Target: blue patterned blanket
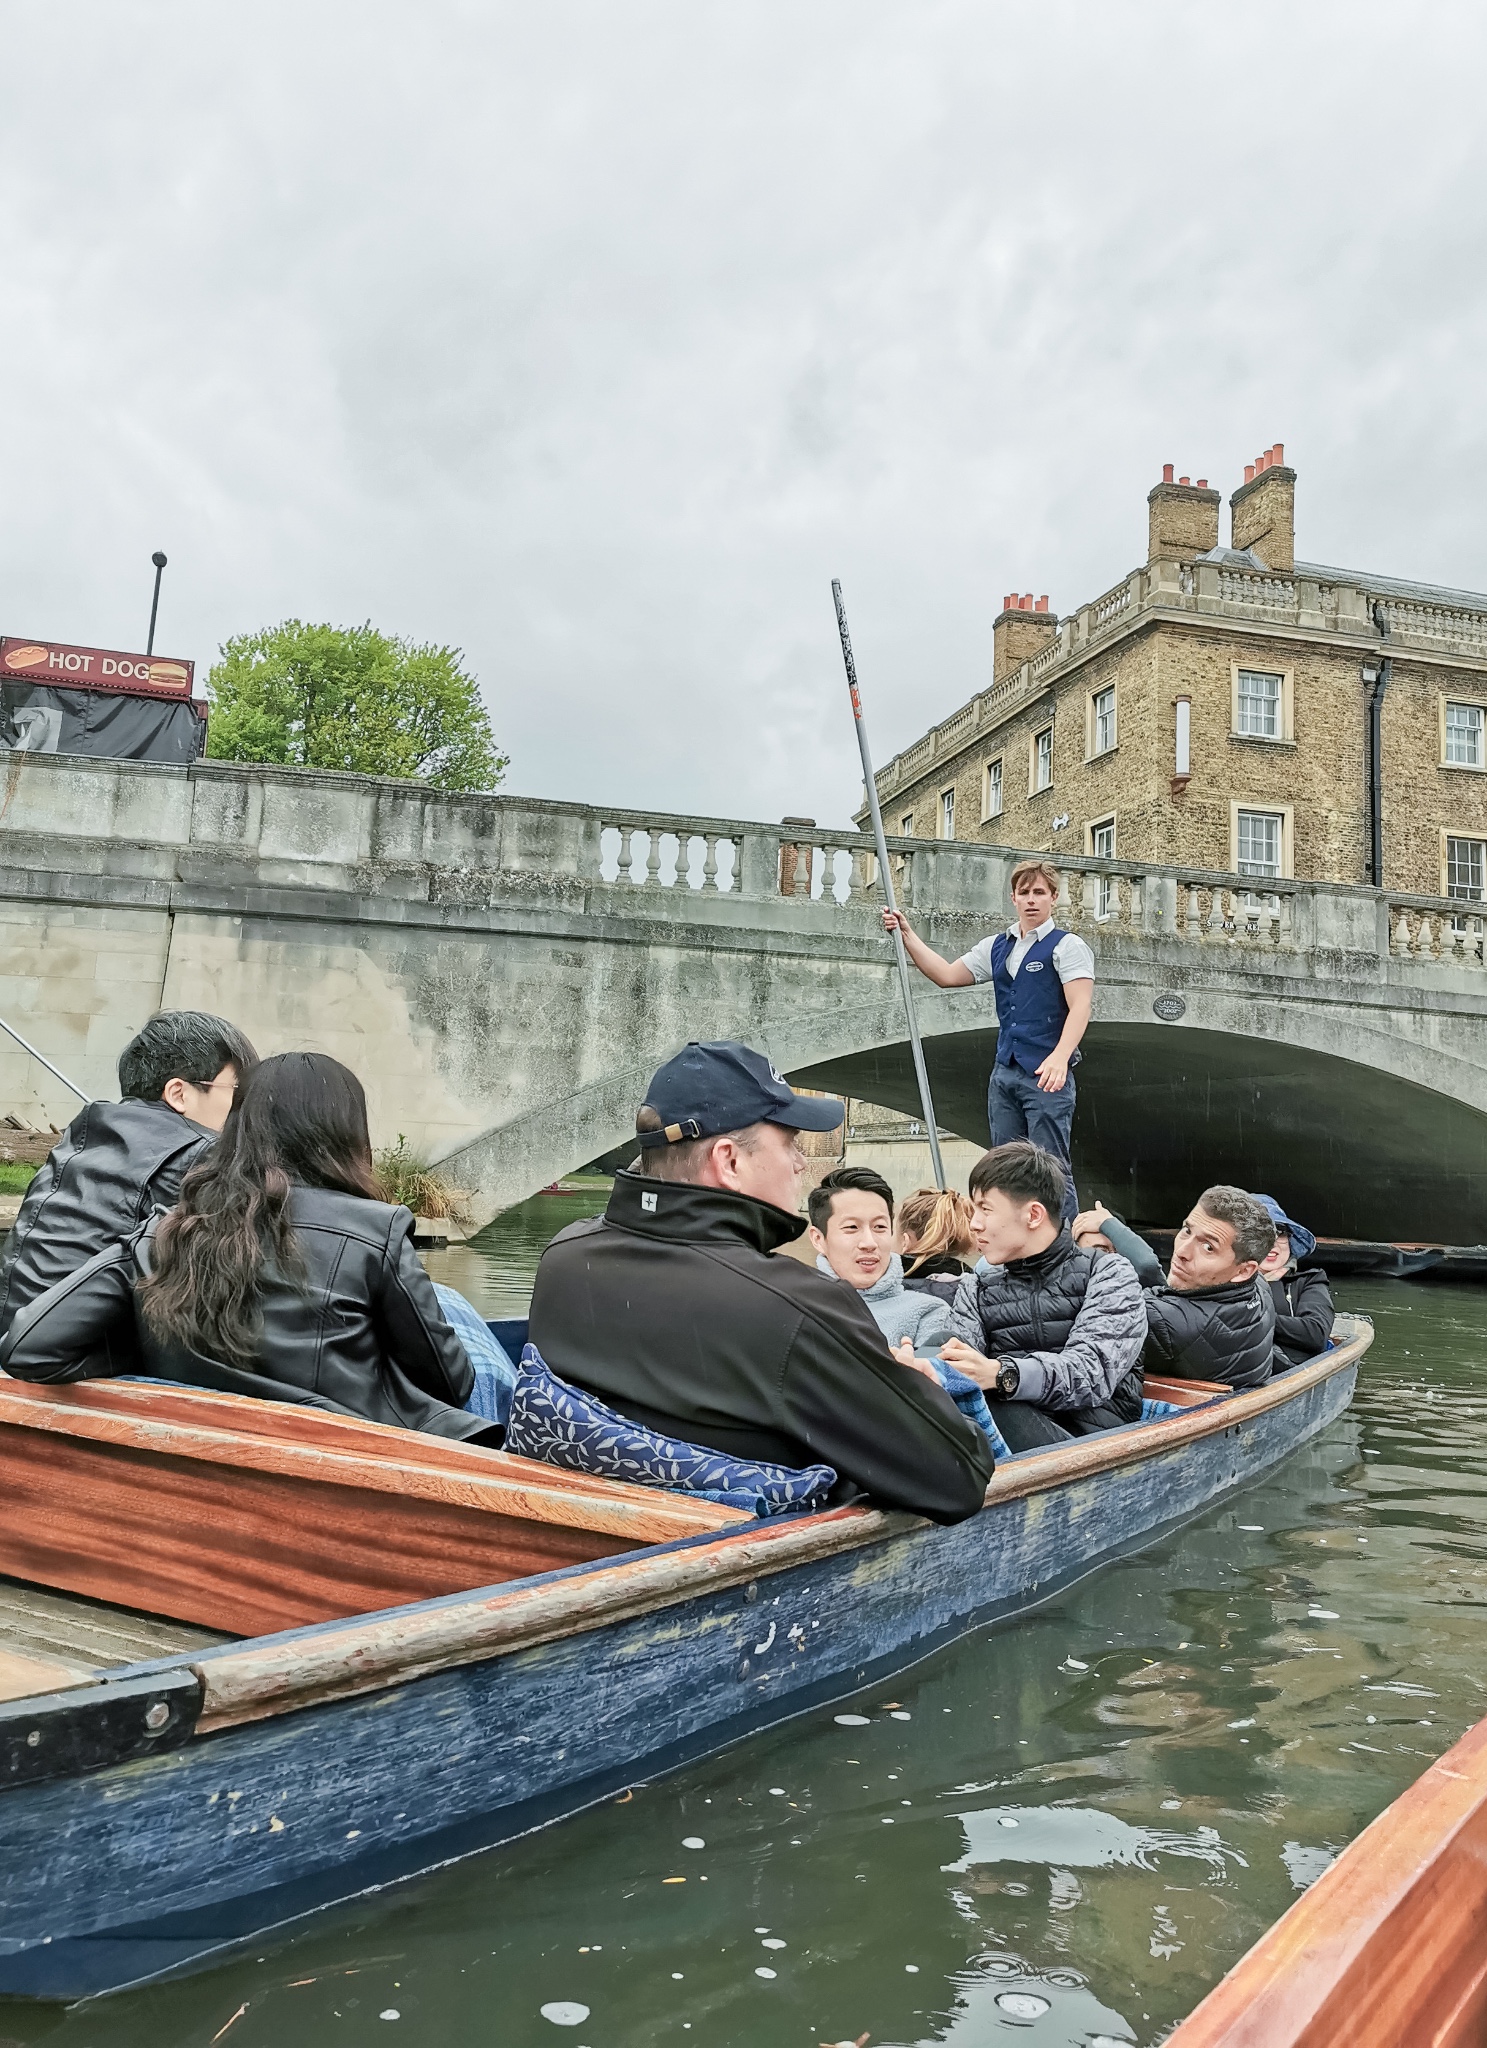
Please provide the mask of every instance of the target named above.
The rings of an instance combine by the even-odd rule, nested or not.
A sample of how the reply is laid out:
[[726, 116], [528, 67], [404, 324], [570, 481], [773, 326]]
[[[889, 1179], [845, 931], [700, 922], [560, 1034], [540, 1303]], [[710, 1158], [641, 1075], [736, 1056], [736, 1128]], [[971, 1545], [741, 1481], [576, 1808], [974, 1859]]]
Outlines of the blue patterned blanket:
[[595, 1397], [567, 1383], [551, 1370], [531, 1343], [524, 1347], [506, 1427], [505, 1450], [582, 1473], [685, 1493], [762, 1517], [824, 1507], [838, 1476], [830, 1466], [816, 1465], [797, 1470], [773, 1464], [746, 1461], [654, 1432], [619, 1415]]

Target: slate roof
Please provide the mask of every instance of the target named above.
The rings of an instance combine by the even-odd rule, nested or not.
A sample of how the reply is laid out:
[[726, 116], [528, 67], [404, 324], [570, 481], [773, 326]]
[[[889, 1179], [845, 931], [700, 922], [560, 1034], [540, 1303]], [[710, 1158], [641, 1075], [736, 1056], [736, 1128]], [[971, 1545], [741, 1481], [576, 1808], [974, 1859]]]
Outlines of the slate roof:
[[1297, 561], [1294, 573], [1327, 582], [1347, 584], [1379, 594], [1446, 608], [1487, 613], [1487, 594], [1441, 586], [1435, 586], [1392, 577]]

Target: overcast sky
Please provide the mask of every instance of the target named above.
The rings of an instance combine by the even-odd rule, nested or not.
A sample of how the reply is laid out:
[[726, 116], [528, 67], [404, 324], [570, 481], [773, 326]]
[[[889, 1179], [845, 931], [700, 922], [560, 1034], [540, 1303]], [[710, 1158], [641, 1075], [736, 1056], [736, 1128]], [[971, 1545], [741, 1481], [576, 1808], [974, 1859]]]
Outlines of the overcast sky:
[[1166, 459], [1231, 491], [1247, 459], [1278, 439], [1298, 470], [1298, 548], [1305, 558], [1487, 588], [1487, 157], [1481, 8], [1253, 0], [1246, 7], [852, 0], [461, 3], [456, 0], [254, 0], [251, 6], [0, 0], [7, 91], [0, 147], [1, 631], [142, 648], [154, 547], [169, 553], [158, 650], [209, 663], [222, 638], [294, 615], [460, 645], [482, 680], [515, 792], [734, 816], [847, 818], [860, 787], [828, 588], [841, 575], [880, 761], [989, 679], [991, 621], [1006, 589], [1046, 590], [1059, 611], [1094, 597], [1145, 556], [1145, 495]]

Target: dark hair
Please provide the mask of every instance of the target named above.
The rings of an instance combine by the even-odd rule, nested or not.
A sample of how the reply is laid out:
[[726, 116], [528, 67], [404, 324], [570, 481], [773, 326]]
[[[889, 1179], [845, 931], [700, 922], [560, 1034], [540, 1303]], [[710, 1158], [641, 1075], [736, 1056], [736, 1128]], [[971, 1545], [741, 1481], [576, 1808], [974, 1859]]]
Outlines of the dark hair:
[[808, 1196], [809, 1221], [813, 1227], [824, 1232], [831, 1213], [834, 1196], [840, 1192], [859, 1191], [879, 1196], [885, 1202], [891, 1219], [894, 1211], [894, 1197], [892, 1189], [883, 1177], [870, 1167], [846, 1165], [836, 1168], [829, 1172]]
[[[630, 1169], [648, 1177], [668, 1181], [688, 1183], [702, 1170], [714, 1146], [724, 1137], [729, 1138], [744, 1152], [752, 1151], [758, 1143], [765, 1124], [757, 1122], [740, 1129], [691, 1140], [682, 1140], [662, 1146], [645, 1147]], [[649, 1105], [643, 1105], [636, 1115], [636, 1136], [660, 1131], [663, 1127], [659, 1112]]]
[[122, 1098], [157, 1102], [171, 1079], [177, 1078], [203, 1089], [230, 1063], [236, 1070], [240, 1084], [259, 1061], [254, 1047], [238, 1028], [224, 1019], [195, 1010], [159, 1011], [138, 1032], [118, 1058], [118, 1080]]
[[160, 1224], [154, 1240], [151, 1274], [137, 1287], [138, 1306], [151, 1332], [232, 1366], [251, 1365], [261, 1331], [260, 1281], [271, 1261], [287, 1279], [303, 1280], [303, 1260], [287, 1211], [293, 1184], [330, 1189], [376, 1199], [364, 1090], [352, 1071], [323, 1053], [287, 1053], [259, 1062], [241, 1087], [218, 1142], [183, 1179], [179, 1203]]
[[1205, 1190], [1194, 1205], [1215, 1221], [1229, 1224], [1233, 1231], [1233, 1246], [1236, 1263], [1262, 1262], [1276, 1242], [1276, 1227], [1268, 1212], [1256, 1197], [1234, 1186], [1221, 1184]]
[[1053, 1220], [1060, 1219], [1068, 1185], [1067, 1176], [1059, 1160], [1027, 1140], [1014, 1140], [987, 1151], [971, 1168], [968, 1183], [972, 1197], [996, 1190], [1021, 1203], [1039, 1201]]

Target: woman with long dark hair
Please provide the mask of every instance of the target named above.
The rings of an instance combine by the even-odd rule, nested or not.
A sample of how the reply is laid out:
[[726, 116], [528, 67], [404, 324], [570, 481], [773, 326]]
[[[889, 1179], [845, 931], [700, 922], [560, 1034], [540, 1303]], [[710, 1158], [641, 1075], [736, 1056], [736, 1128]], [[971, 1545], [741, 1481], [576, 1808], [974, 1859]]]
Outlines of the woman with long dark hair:
[[4, 1369], [20, 1379], [59, 1380], [130, 1371], [202, 1386], [313, 1405], [455, 1438], [479, 1436], [492, 1428], [488, 1418], [466, 1412], [475, 1374], [413, 1249], [411, 1212], [377, 1200], [364, 1092], [352, 1071], [323, 1053], [287, 1053], [264, 1059], [245, 1080], [216, 1147], [184, 1177], [178, 1206], [38, 1299], [14, 1323], [5, 1343]]

